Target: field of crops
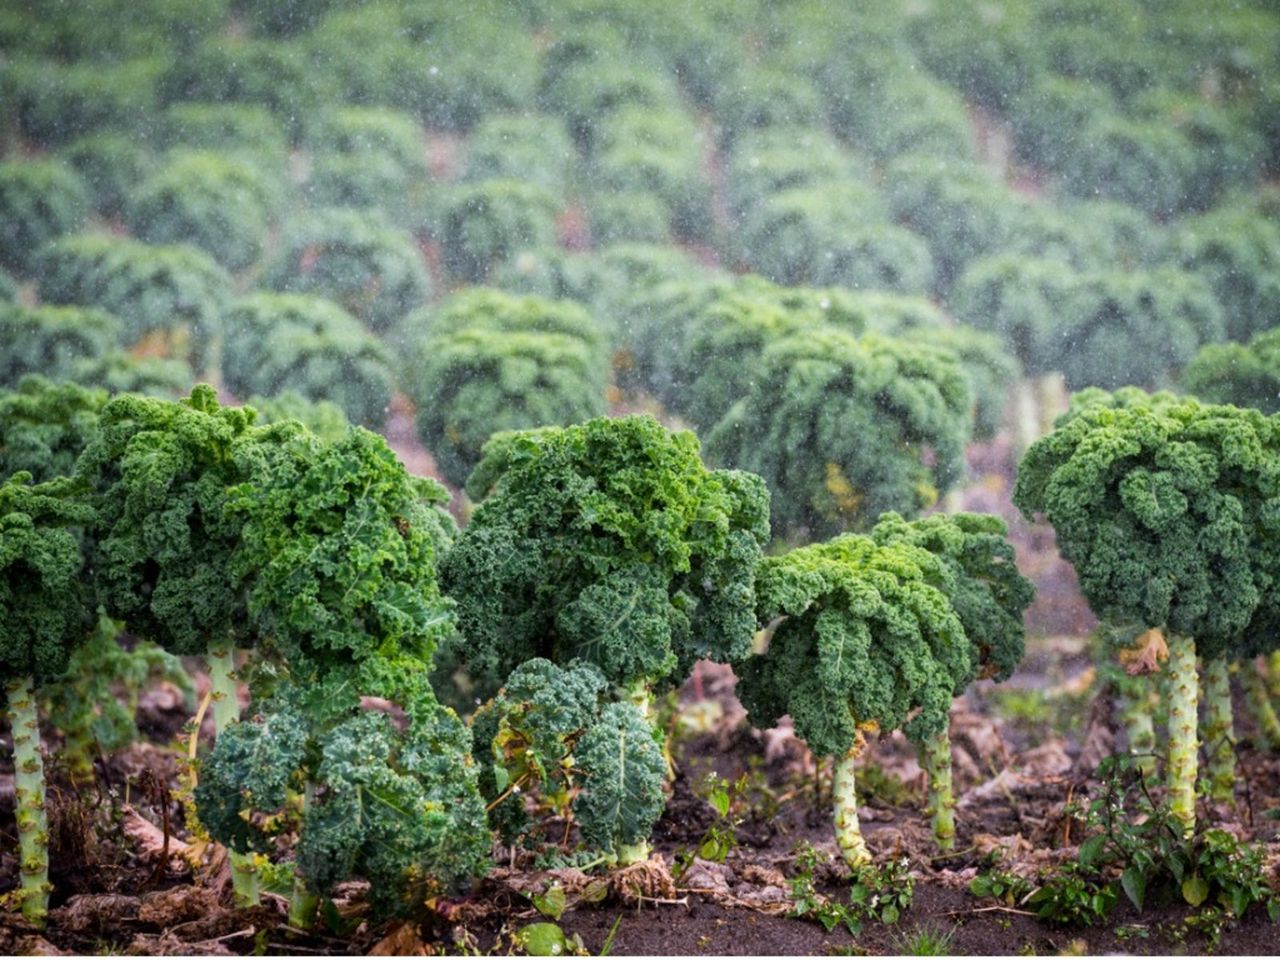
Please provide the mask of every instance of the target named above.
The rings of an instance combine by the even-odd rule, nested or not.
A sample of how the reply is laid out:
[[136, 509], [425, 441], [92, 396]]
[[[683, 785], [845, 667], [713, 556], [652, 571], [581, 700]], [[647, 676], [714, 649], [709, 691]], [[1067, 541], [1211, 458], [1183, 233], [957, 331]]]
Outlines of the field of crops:
[[1274, 952], [1280, 897], [1280, 17], [1271, 0], [376, 0], [62, 0], [0, 5], [0, 954], [927, 954]]

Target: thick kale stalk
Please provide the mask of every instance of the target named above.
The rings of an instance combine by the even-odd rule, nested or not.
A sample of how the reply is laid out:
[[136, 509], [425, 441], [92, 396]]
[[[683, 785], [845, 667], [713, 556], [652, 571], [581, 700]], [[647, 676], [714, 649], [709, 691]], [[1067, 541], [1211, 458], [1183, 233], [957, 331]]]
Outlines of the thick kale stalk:
[[1203, 740], [1208, 750], [1208, 772], [1211, 800], [1230, 804], [1234, 802], [1234, 789], [1236, 777], [1235, 741], [1228, 662], [1225, 657], [1207, 657], [1202, 662], [1203, 677], [1202, 686], [1204, 702]]
[[8, 713], [14, 745], [17, 826], [18, 830], [20, 883], [18, 899], [24, 918], [38, 926], [43, 926], [47, 912], [51, 885], [48, 880], [48, 826], [45, 808], [45, 783], [34, 691], [30, 677], [14, 677], [6, 683]]
[[1125, 730], [1129, 753], [1136, 758], [1135, 763], [1144, 776], [1153, 776], [1156, 771], [1156, 735], [1153, 715], [1155, 708], [1153, 701], [1153, 682], [1148, 676], [1124, 676], [1120, 682], [1119, 703], [1121, 720]]
[[1167, 638], [1169, 654], [1167, 665], [1169, 710], [1168, 779], [1170, 814], [1182, 826], [1184, 834], [1189, 837], [1195, 830], [1195, 787], [1198, 761], [1197, 720], [1198, 683], [1196, 671], [1195, 645], [1192, 638], [1184, 634], [1170, 633]]
[[859, 750], [851, 747], [837, 762], [834, 773], [832, 793], [837, 844], [848, 866], [855, 870], [870, 863], [872, 858], [861, 832], [858, 816], [855, 777], [855, 766]]
[[919, 746], [922, 767], [926, 770], [929, 781], [929, 794], [927, 811], [931, 816], [934, 838], [939, 849], [947, 852], [955, 848], [955, 800], [952, 783], [952, 748], [948, 732], [944, 730], [938, 734], [923, 741]]
[[1267, 681], [1258, 662], [1251, 661], [1245, 664], [1242, 670], [1252, 711], [1266, 745], [1272, 749], [1280, 749], [1280, 718], [1277, 714], [1267, 685]]

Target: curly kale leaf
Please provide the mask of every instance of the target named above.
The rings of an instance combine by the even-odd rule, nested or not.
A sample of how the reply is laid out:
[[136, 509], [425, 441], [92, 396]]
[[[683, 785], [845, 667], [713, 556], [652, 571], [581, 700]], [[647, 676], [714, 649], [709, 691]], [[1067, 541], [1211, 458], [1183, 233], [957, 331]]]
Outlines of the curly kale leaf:
[[539, 656], [561, 664], [578, 657], [596, 665], [614, 684], [666, 681], [701, 656], [730, 661], [747, 655], [753, 633], [754, 571], [768, 537], [768, 495], [759, 478], [742, 473], [707, 470], [699, 460], [697, 440], [690, 432], [670, 433], [646, 415], [503, 435], [492, 440], [474, 476], [489, 494], [440, 566], [442, 586], [458, 605], [461, 637], [451, 649], [475, 675], [505, 678], [523, 661]]
[[76, 472], [94, 488], [98, 517], [94, 574], [99, 598], [111, 616], [124, 620], [131, 632], [179, 655], [203, 654], [211, 640], [231, 639], [237, 646], [251, 646], [253, 637], [230, 565], [239, 543], [241, 520], [227, 512], [228, 489], [243, 479], [233, 452], [250, 437], [253, 411], [219, 407], [213, 389], [202, 384], [180, 403], [125, 394], [110, 400], [101, 411], [98, 436], [87, 446]]
[[1240, 636], [1261, 608], [1275, 601], [1280, 553], [1280, 421], [1251, 410], [1158, 401], [1113, 408], [1101, 402], [1086, 407], [1031, 447], [1020, 465], [1013, 501], [1026, 516], [1039, 512], [1054, 526], [1060, 551], [1075, 567], [1084, 593], [1095, 613], [1106, 621], [1140, 623], [1194, 636], [1202, 654], [1238, 647]]
[[230, 491], [232, 516], [243, 518], [243, 545], [233, 558], [232, 569], [247, 587], [250, 609], [259, 628], [273, 639], [289, 660], [341, 663], [402, 649], [429, 660], [438, 640], [452, 629], [452, 612], [435, 581], [436, 559], [450, 538], [452, 522], [438, 506], [448, 495], [433, 481], [411, 477], [381, 437], [356, 427], [335, 443], [323, 443], [293, 422], [268, 429], [274, 442], [241, 447], [242, 471], [248, 480]]
[[590, 664], [574, 660], [563, 668], [541, 658], [522, 663], [511, 675], [497, 696], [477, 711], [472, 724], [481, 793], [489, 804], [495, 804], [489, 812], [490, 822], [508, 844], [516, 841], [530, 826], [523, 797], [541, 795], [544, 800], [568, 790], [567, 764], [583, 731], [599, 717], [600, 704], [608, 685], [602, 673]]
[[214, 839], [238, 851], [268, 851], [271, 847], [271, 834], [260, 828], [261, 818], [252, 815], [275, 815], [284, 808], [291, 795], [301, 790], [300, 770], [303, 766], [309, 738], [307, 721], [300, 712], [280, 702], [249, 720], [231, 724], [219, 734], [213, 750], [201, 763], [195, 798], [201, 821]]
[[86, 389], [71, 383], [55, 385], [42, 377], [33, 375], [23, 378], [15, 391], [0, 390], [0, 480], [20, 471], [27, 471], [39, 482], [73, 474], [76, 460], [87, 444], [97, 433], [99, 412], [107, 398], [103, 391]]
[[482, 871], [488, 856], [489, 837], [473, 771], [464, 759], [466, 731], [451, 713], [441, 709], [434, 721], [418, 718], [402, 736], [386, 715], [370, 713], [356, 715], [322, 736], [318, 744], [321, 759], [312, 776], [319, 789], [305, 813], [297, 853], [299, 871], [313, 890], [323, 894], [355, 874], [369, 879], [375, 909], [381, 913], [405, 912], [436, 889], [452, 890]]
[[61, 481], [32, 486], [29, 474], [19, 472], [0, 486], [0, 675], [31, 677], [38, 683], [59, 677], [65, 670], [70, 651], [86, 637], [93, 613], [81, 577], [84, 561], [80, 546], [71, 528], [92, 522], [92, 511], [74, 497], [69, 483]]
[[584, 841], [609, 852], [616, 852], [621, 845], [633, 845], [647, 840], [665, 805], [663, 787], [666, 771], [666, 761], [653, 729], [638, 708], [628, 703], [612, 703], [604, 708], [599, 718], [578, 740], [575, 763], [584, 773], [583, 787], [572, 807]]
[[[929, 550], [949, 568], [952, 586], [948, 594], [972, 647], [974, 668], [982, 678], [1008, 679], [1023, 656], [1025, 636], [1023, 614], [1034, 598], [1034, 585], [1016, 569], [1013, 547], [1006, 538], [1007, 529], [1003, 520], [997, 516], [967, 513], [947, 515], [936, 514], [910, 522], [893, 513], [883, 515], [870, 535], [879, 545], [902, 542]], [[955, 692], [960, 693], [974, 677], [965, 677]]]
[[760, 356], [760, 372], [750, 392], [727, 412], [709, 435], [706, 447], [709, 460], [759, 473], [774, 493], [772, 522], [778, 532], [817, 535], [870, 526], [870, 520], [888, 509], [913, 514], [931, 504], [962, 473], [964, 445], [969, 435], [971, 399], [964, 372], [951, 352], [877, 336], [855, 337], [840, 330], [815, 329], [773, 341]]
[[776, 622], [767, 653], [750, 659], [742, 668], [738, 691], [756, 727], [770, 727], [784, 714], [791, 714], [798, 732], [816, 754], [841, 755], [855, 744], [858, 725], [874, 724], [885, 732], [901, 727], [914, 740], [944, 729], [956, 684], [973, 674], [972, 652], [960, 619], [948, 598], [955, 585], [947, 565], [927, 550], [902, 542], [879, 545], [864, 535], [846, 535], [762, 561], [758, 577], [758, 616], [762, 625]]

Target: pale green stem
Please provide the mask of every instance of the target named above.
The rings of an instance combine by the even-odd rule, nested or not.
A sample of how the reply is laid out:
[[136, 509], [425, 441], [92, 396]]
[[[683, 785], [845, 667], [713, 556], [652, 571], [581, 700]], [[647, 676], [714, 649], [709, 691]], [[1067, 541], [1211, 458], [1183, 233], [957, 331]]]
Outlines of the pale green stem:
[[1243, 671], [1250, 704], [1263, 739], [1271, 749], [1280, 749], [1280, 721], [1271, 699], [1266, 680], [1262, 673], [1260, 664], [1255, 661], [1247, 664]]
[[1185, 635], [1170, 632], [1167, 636], [1168, 656], [1166, 667], [1168, 679], [1167, 688], [1169, 707], [1169, 732], [1167, 773], [1170, 815], [1183, 826], [1184, 835], [1190, 837], [1195, 831], [1195, 792], [1198, 760], [1197, 725], [1198, 682], [1194, 639]]
[[8, 712], [14, 745], [17, 826], [19, 838], [19, 859], [20, 881], [18, 898], [23, 916], [32, 925], [42, 929], [47, 917], [49, 897], [52, 888], [48, 878], [48, 830], [45, 806], [46, 793], [35, 698], [31, 678], [18, 677], [6, 681]]
[[1228, 661], [1223, 657], [1206, 658], [1203, 663], [1203, 687], [1205, 702], [1203, 739], [1208, 749], [1208, 775], [1210, 783], [1210, 796], [1215, 802], [1234, 803], [1234, 788], [1236, 779], [1235, 740]]
[[648, 860], [652, 849], [647, 841], [642, 841], [634, 844], [618, 844], [616, 855], [618, 866], [626, 866]]
[[215, 736], [225, 729], [229, 724], [238, 720], [240, 712], [234, 661], [234, 648], [229, 645], [223, 646], [210, 646], [207, 654], [213, 697], [212, 704], [215, 732]]
[[1025, 377], [1018, 380], [1014, 393], [1014, 426], [1016, 453], [1020, 456], [1038, 439], [1040, 422], [1037, 391], [1031, 378]]
[[1134, 756], [1136, 765], [1146, 778], [1156, 773], [1156, 736], [1153, 716], [1155, 707], [1153, 702], [1151, 681], [1146, 676], [1125, 677], [1122, 686], [1125, 691], [1120, 699], [1121, 715], [1126, 734], [1129, 753]]
[[[311, 891], [305, 878], [298, 872], [295, 864], [293, 889], [290, 899], [288, 914], [288, 923], [297, 929], [309, 930], [314, 921], [320, 898]], [[300, 816], [304, 816], [308, 807], [314, 801], [315, 785], [307, 781], [301, 800]]]
[[626, 685], [623, 689], [626, 699], [640, 710], [646, 720], [652, 722], [651, 709], [651, 692], [647, 683], [641, 679]]
[[952, 782], [952, 749], [948, 731], [944, 730], [919, 745], [921, 763], [927, 773], [929, 782], [929, 795], [927, 812], [931, 813], [934, 836], [939, 851], [951, 851], [955, 845], [955, 801]]
[[1067, 409], [1065, 401], [1068, 395], [1062, 373], [1049, 373], [1039, 377], [1036, 383], [1038, 426], [1038, 432], [1042, 436], [1053, 431], [1056, 419]]
[[[210, 645], [207, 656], [210, 672], [215, 736], [220, 734], [230, 724], [239, 720], [240, 710], [235, 669], [235, 650], [229, 643], [224, 646]], [[253, 854], [228, 850], [231, 867], [233, 891], [236, 905], [242, 907], [256, 906], [260, 904], [259, 871]]]
[[871, 855], [861, 834], [858, 816], [855, 782], [855, 762], [858, 752], [852, 748], [836, 764], [833, 782], [833, 797], [834, 819], [837, 843], [848, 866], [856, 871], [871, 862]]
[[1280, 699], [1280, 648], [1269, 654], [1266, 659], [1267, 667], [1268, 689], [1272, 700]]

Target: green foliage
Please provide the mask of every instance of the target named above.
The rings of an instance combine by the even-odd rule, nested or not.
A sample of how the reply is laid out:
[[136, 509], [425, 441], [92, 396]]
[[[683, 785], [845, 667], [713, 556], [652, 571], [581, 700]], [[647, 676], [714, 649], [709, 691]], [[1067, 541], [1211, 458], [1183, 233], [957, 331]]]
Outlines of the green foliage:
[[332, 72], [314, 69], [301, 45], [249, 37], [220, 35], [206, 39], [169, 63], [159, 82], [159, 95], [163, 103], [186, 101], [257, 104], [266, 108], [288, 129], [291, 139], [298, 139], [307, 119], [318, 114], [320, 105], [332, 97]]
[[26, 276], [35, 270], [37, 253], [48, 242], [62, 235], [76, 231], [85, 223], [90, 207], [90, 195], [85, 182], [70, 166], [54, 160], [12, 160], [0, 164], [0, 265]]
[[1039, 511], [1055, 527], [1059, 551], [1074, 565], [1084, 594], [1100, 619], [1162, 628], [1195, 638], [1200, 654], [1208, 656], [1235, 642], [1273, 586], [1276, 517], [1271, 504], [1280, 426], [1256, 411], [1187, 403], [1139, 403], [1112, 409], [1101, 402], [1086, 406], [1030, 449], [1020, 465], [1013, 500], [1027, 518]]
[[1009, 255], [976, 262], [958, 282], [953, 300], [959, 317], [967, 323], [999, 334], [1031, 373], [1062, 370], [1071, 389], [1094, 385], [1112, 388], [1134, 383], [1147, 386], [1161, 383], [1192, 358], [1200, 344], [1220, 339], [1224, 331], [1224, 314], [1207, 283], [1195, 276], [1173, 268], [1138, 271], [1102, 270], [1079, 272], [1058, 261], [1025, 259]]
[[227, 388], [238, 396], [273, 395], [289, 389], [310, 400], [330, 400], [337, 404], [352, 423], [379, 428], [385, 420], [392, 393], [389, 351], [339, 306], [318, 297], [293, 294], [256, 293], [235, 301], [224, 319], [225, 339], [221, 364]]
[[914, 896], [914, 880], [907, 871], [907, 860], [891, 861], [882, 866], [870, 865], [856, 871], [849, 889], [847, 903], [829, 897], [818, 891], [814, 873], [825, 857], [806, 841], [801, 841], [795, 859], [794, 873], [788, 882], [793, 905], [791, 917], [817, 920], [829, 933], [841, 925], [855, 937], [861, 935], [865, 922], [872, 921], [893, 926], [910, 906]]
[[526, 809], [527, 797], [534, 796], [542, 809], [575, 818], [585, 842], [607, 852], [645, 841], [664, 806], [665, 758], [653, 731], [638, 708], [628, 703], [608, 703], [606, 678], [592, 665], [574, 659], [563, 668], [537, 657], [520, 665], [508, 678], [497, 696], [477, 712], [473, 725], [482, 794], [489, 803], [491, 822], [509, 844], [534, 828]]
[[1272, 921], [1280, 920], [1280, 896], [1269, 877], [1263, 846], [1243, 843], [1224, 830], [1210, 829], [1186, 837], [1180, 823], [1152, 799], [1146, 778], [1134, 757], [1117, 756], [1106, 759], [1099, 769], [1102, 784], [1086, 803], [1075, 803], [1070, 809], [1088, 834], [1080, 844], [1078, 861], [1048, 877], [1023, 901], [1043, 919], [1062, 924], [1087, 924], [1105, 920], [1122, 896], [1140, 913], [1149, 903], [1180, 899], [1193, 908], [1212, 903], [1232, 922], [1242, 919], [1254, 905], [1264, 908]]
[[71, 383], [55, 385], [42, 377], [34, 375], [22, 378], [16, 390], [0, 390], [0, 479], [5, 479], [20, 471], [30, 473], [37, 483], [72, 474], [76, 460], [88, 442], [97, 435], [99, 411], [106, 401], [106, 394], [99, 390], [88, 390]]
[[576, 158], [574, 147], [560, 118], [539, 114], [496, 114], [483, 118], [469, 138], [462, 179], [474, 182], [519, 178], [543, 188], [556, 198], [565, 197]]
[[260, 166], [268, 174], [280, 172], [287, 162], [288, 143], [282, 125], [265, 107], [255, 104], [228, 102], [184, 102], [174, 104], [165, 110], [162, 122], [162, 138], [165, 146], [173, 149], [223, 152], [243, 161]]
[[[344, 670], [322, 687], [325, 700], [302, 688], [285, 687], [249, 721], [230, 725], [219, 737], [212, 754], [203, 762], [195, 799], [211, 835], [239, 851], [272, 849], [274, 836], [286, 831], [297, 831], [296, 872], [313, 894], [327, 896], [337, 884], [359, 876], [369, 880], [375, 915], [415, 914], [428, 897], [457, 891], [486, 868], [490, 841], [472, 767], [466, 754], [469, 738], [466, 728], [414, 681], [421, 681], [420, 664], [390, 661], [385, 672], [347, 674]], [[360, 710], [359, 694], [388, 698], [404, 707], [405, 718], [399, 723], [386, 713]]]
[[[930, 504], [959, 478], [969, 427], [970, 396], [965, 376], [951, 353], [874, 335], [859, 339], [840, 330], [816, 329], [776, 340], [763, 351], [753, 389], [730, 409], [707, 438], [709, 460], [760, 474], [773, 492], [773, 525], [778, 534], [819, 536], [863, 525], [887, 509], [912, 515]], [[926, 445], [933, 451], [931, 463], [924, 454]]]
[[81, 234], [59, 240], [45, 249], [39, 261], [39, 298], [46, 303], [96, 307], [115, 315], [123, 325], [122, 342], [127, 345], [146, 338], [159, 338], [171, 358], [189, 360], [195, 368], [202, 367], [210, 341], [216, 333], [232, 285], [228, 276], [208, 255], [186, 246], [155, 247], [103, 234]]
[[819, 93], [810, 79], [794, 73], [779, 65], [743, 66], [717, 93], [714, 114], [721, 128], [721, 140], [730, 143], [738, 137], [757, 129], [787, 127], [809, 127], [821, 125], [825, 111]]
[[605, 413], [604, 370], [583, 341], [559, 334], [490, 331], [481, 329], [447, 334], [428, 339], [423, 345], [422, 362], [416, 371], [423, 383], [415, 389], [417, 407], [416, 428], [425, 445], [433, 452], [446, 479], [461, 487], [481, 459], [483, 446], [497, 432], [577, 423]]
[[1185, 222], [1173, 239], [1173, 255], [1184, 269], [1205, 279], [1211, 286], [1225, 314], [1227, 336], [1242, 341], [1275, 325], [1280, 317], [1280, 224], [1248, 211], [1225, 208]]
[[441, 508], [448, 495], [436, 481], [410, 476], [381, 437], [357, 427], [334, 443], [324, 443], [289, 421], [271, 428], [264, 442], [241, 444], [235, 451], [240, 478], [225, 490], [227, 526], [239, 535], [235, 551], [220, 576], [232, 577], [241, 586], [255, 629], [299, 671], [302, 662], [333, 666], [401, 650], [428, 662], [439, 640], [452, 629], [452, 614], [435, 581], [437, 559], [452, 536], [453, 522]]
[[154, 171], [155, 161], [144, 145], [128, 134], [117, 132], [104, 132], [76, 139], [56, 155], [77, 171], [88, 187], [94, 209], [105, 217], [118, 217], [124, 213], [128, 197], [135, 185], [147, 179]]
[[0, 270], [0, 303], [16, 301], [18, 295], [18, 291], [17, 284], [7, 272]]
[[762, 560], [756, 577], [758, 623], [775, 624], [766, 654], [751, 657], [741, 668], [738, 692], [755, 727], [767, 729], [786, 713], [815, 754], [841, 757], [856, 743], [859, 725], [876, 725], [884, 734], [900, 727], [917, 742], [946, 728], [953, 691], [975, 670], [962, 622], [947, 597], [956, 590], [949, 565], [932, 553], [900, 541], [881, 546], [865, 536], [849, 534]]
[[788, 127], [748, 132], [743, 135], [728, 158], [727, 188], [730, 210], [736, 220], [741, 220], [756, 207], [775, 194], [795, 188], [843, 188], [850, 182], [865, 181], [870, 173], [869, 164], [839, 144], [830, 133], [821, 128], [792, 128]]
[[759, 479], [743, 473], [707, 470], [698, 458], [698, 440], [689, 432], [669, 433], [649, 416], [634, 416], [617, 420], [597, 419], [577, 426], [501, 435], [490, 442], [467, 488], [475, 499], [485, 498], [440, 568], [444, 591], [456, 601], [462, 637], [455, 651], [474, 676], [506, 677], [521, 663], [540, 656], [562, 664], [576, 657], [596, 665], [613, 684], [676, 681], [700, 658], [734, 662], [748, 654], [755, 627], [753, 573], [767, 539], [767, 492]]
[[969, 262], [1008, 247], [1019, 226], [1034, 214], [1030, 202], [1011, 191], [982, 168], [913, 156], [896, 161], [886, 173], [886, 191], [894, 218], [924, 237], [934, 260], [936, 288], [947, 291]]
[[559, 209], [552, 195], [537, 185], [517, 180], [491, 180], [458, 185], [444, 206], [440, 234], [446, 266], [453, 276], [464, 282], [483, 283], [495, 267], [521, 249], [548, 246], [556, 242], [555, 218]]
[[293, 390], [285, 390], [269, 398], [256, 396], [250, 397], [245, 404], [257, 410], [259, 417], [258, 422], [265, 425], [287, 420], [297, 420], [324, 442], [331, 443], [343, 438], [351, 426], [341, 408], [327, 400], [312, 401]]
[[59, 680], [42, 686], [40, 693], [49, 722], [63, 735], [63, 745], [57, 757], [69, 767], [74, 780], [92, 783], [94, 758], [122, 749], [141, 738], [135, 720], [140, 692], [160, 682], [173, 684], [186, 695], [188, 708], [194, 708], [194, 688], [179, 658], [150, 643], [140, 641], [127, 650], [118, 642], [122, 625], [100, 614], [96, 628], [71, 655], [65, 675]]
[[189, 365], [182, 360], [157, 357], [137, 358], [120, 350], [113, 350], [103, 355], [80, 362], [74, 366], [71, 377], [77, 383], [87, 387], [103, 388], [112, 394], [129, 392], [175, 399], [186, 394], [196, 379]]
[[334, 301], [375, 331], [388, 329], [407, 312], [422, 303], [430, 293], [430, 281], [412, 236], [390, 225], [381, 214], [371, 211], [332, 209], [304, 214], [287, 226], [279, 255], [265, 270], [264, 285], [280, 292], [314, 294]]
[[1065, 187], [1076, 196], [1110, 198], [1139, 208], [1154, 216], [1166, 218], [1191, 206], [1191, 199], [1188, 194], [1189, 181], [1194, 174], [1195, 156], [1185, 137], [1167, 124], [1105, 115], [1093, 119], [1080, 133], [1079, 139], [1064, 161], [1062, 173]]
[[924, 293], [930, 288], [933, 276], [932, 260], [926, 243], [908, 229], [881, 222], [883, 202], [873, 188], [862, 182], [855, 180], [840, 183], [835, 197], [830, 184], [784, 190], [767, 197], [745, 218], [739, 243], [743, 260], [754, 270], [775, 281], [789, 285], [840, 285], [858, 289], [880, 289], [906, 293]]
[[994, 515], [966, 513], [936, 514], [912, 521], [891, 513], [882, 515], [870, 535], [880, 545], [903, 543], [929, 550], [949, 568], [950, 584], [946, 592], [972, 648], [973, 677], [958, 677], [957, 696], [975, 677], [1003, 681], [1011, 676], [1024, 654], [1024, 612], [1034, 599], [1035, 587], [1017, 571], [1013, 546], [1008, 542], [1006, 522]]
[[306, 142], [313, 152], [359, 156], [367, 160], [379, 156], [386, 156], [407, 176], [422, 176], [426, 173], [422, 133], [413, 117], [400, 111], [368, 107], [346, 107], [328, 111], [308, 132]]
[[55, 60], [18, 57], [7, 63], [5, 75], [0, 80], [0, 96], [5, 102], [4, 113], [12, 116], [24, 137], [47, 148], [62, 145], [84, 135], [101, 131], [140, 131], [153, 111], [157, 76], [163, 65], [163, 58], [156, 58], [153, 51], [142, 51], [145, 57], [112, 64], [80, 62], [64, 63]]
[[1207, 402], [1253, 408], [1268, 414], [1280, 413], [1280, 328], [1257, 333], [1247, 344], [1228, 343], [1208, 345], [1202, 348], [1184, 370], [1180, 382], [1183, 389]]
[[232, 452], [249, 437], [252, 411], [218, 407], [213, 389], [202, 384], [185, 400], [176, 402], [125, 394], [110, 400], [100, 411], [98, 436], [88, 444], [77, 467], [77, 475], [92, 487], [97, 516], [92, 570], [98, 596], [108, 615], [124, 621], [132, 634], [182, 656], [204, 653], [211, 642], [231, 641], [233, 646], [252, 647], [257, 635], [245, 617], [244, 600], [229, 565], [240, 540], [240, 521], [227, 513], [229, 489], [242, 478]]
[[667, 768], [665, 756], [653, 729], [638, 708], [628, 703], [611, 703], [604, 707], [595, 723], [589, 727], [578, 741], [575, 758], [584, 771], [583, 788], [574, 803], [574, 812], [585, 842], [610, 852], [645, 842], [665, 805], [664, 786]]
[[393, 213], [396, 222], [412, 227], [420, 218], [424, 202], [423, 191], [426, 172], [421, 131], [411, 116], [394, 110], [370, 108], [345, 108], [328, 113], [307, 136], [315, 157], [305, 191], [314, 206], [366, 208], [382, 207]]
[[0, 612], [0, 665], [6, 677], [29, 677], [38, 684], [62, 676], [72, 650], [85, 639], [92, 613], [81, 574], [85, 562], [72, 527], [82, 527], [92, 520], [92, 511], [70, 495], [72, 491], [64, 481], [32, 486], [30, 475], [20, 472], [0, 482]]
[[29, 308], [17, 305], [0, 304], [0, 386], [12, 389], [26, 374], [40, 374], [56, 379], [70, 379], [80, 364], [104, 354], [114, 348], [119, 337], [120, 325], [116, 318], [100, 310], [49, 306]]
[[859, 51], [844, 51], [821, 65], [820, 87], [826, 98], [831, 127], [844, 141], [862, 146], [882, 163], [907, 154], [967, 160], [976, 155], [975, 137], [960, 95], [922, 70], [907, 57], [895, 56], [886, 48], [859, 38]]
[[592, 242], [600, 247], [623, 243], [666, 243], [670, 238], [671, 211], [661, 197], [654, 193], [641, 190], [605, 191], [590, 198], [588, 206], [588, 221]]
[[158, 244], [188, 243], [208, 252], [216, 261], [231, 270], [242, 270], [253, 265], [261, 255], [272, 203], [270, 192], [261, 175], [247, 164], [210, 152], [185, 152], [174, 156], [167, 165], [139, 185], [129, 198], [127, 218], [132, 231], [143, 241]]
[[1115, 109], [1114, 99], [1106, 88], [1089, 82], [1051, 74], [1043, 74], [1009, 103], [1018, 158], [1040, 169], [1058, 170], [1064, 167], [1088, 125], [1097, 117], [1114, 115]]

